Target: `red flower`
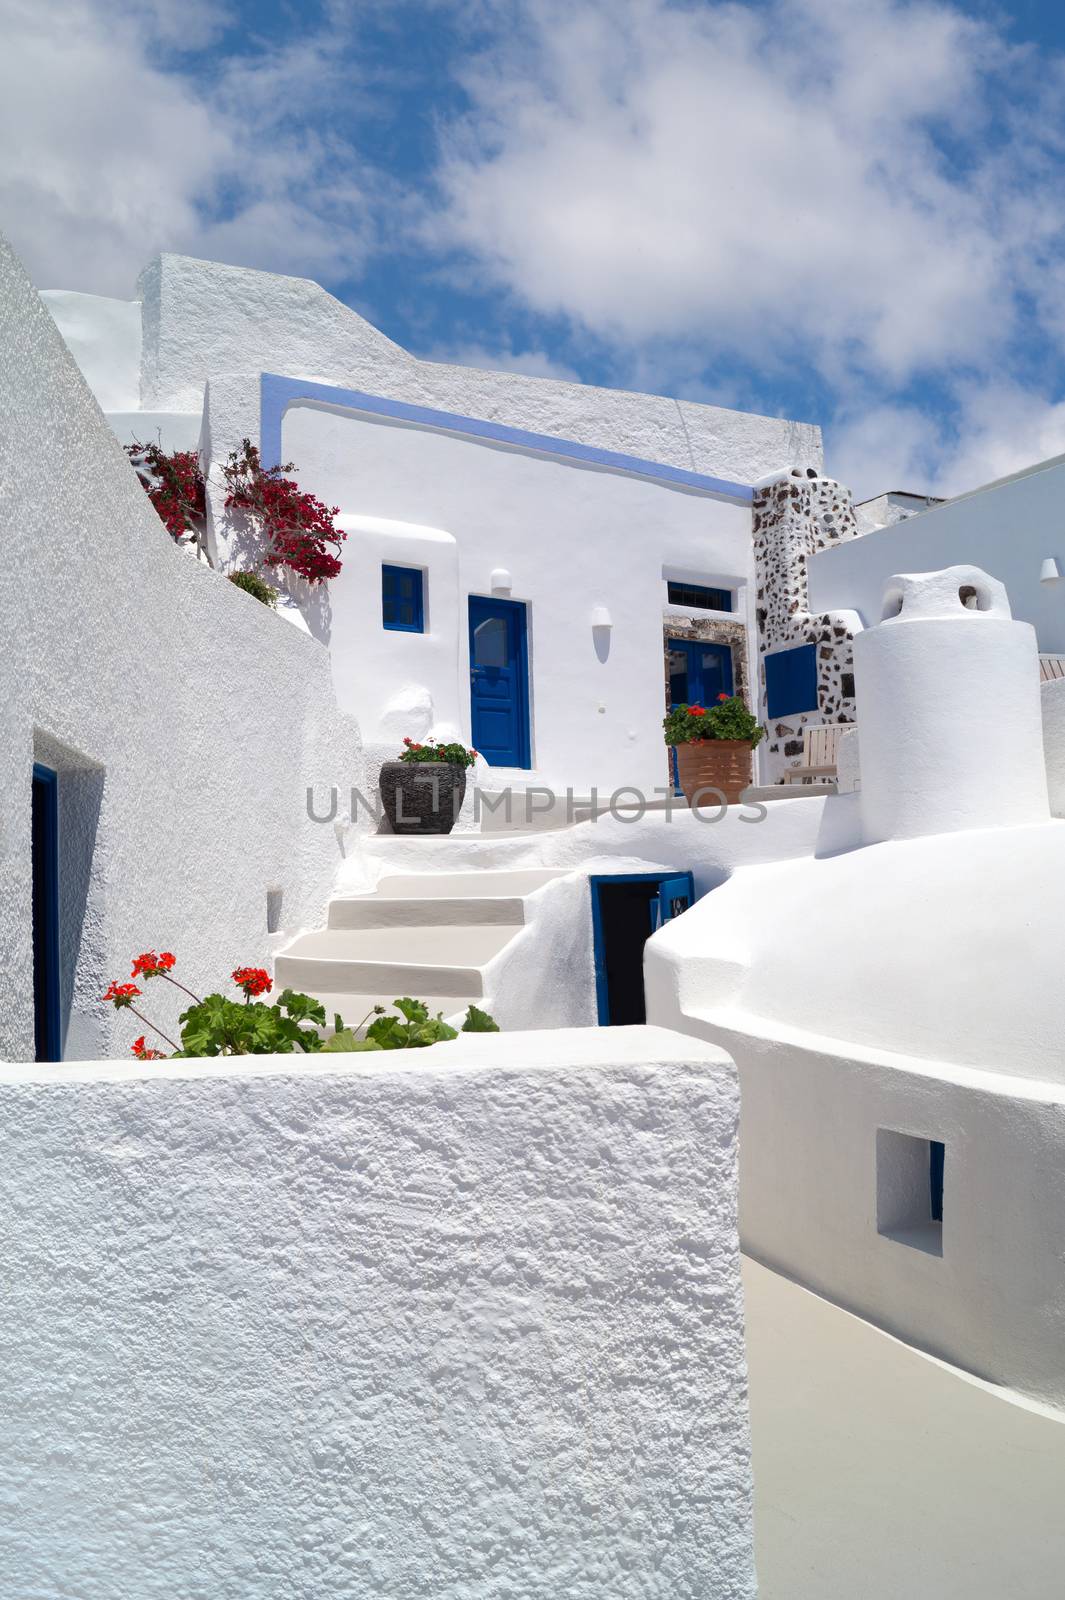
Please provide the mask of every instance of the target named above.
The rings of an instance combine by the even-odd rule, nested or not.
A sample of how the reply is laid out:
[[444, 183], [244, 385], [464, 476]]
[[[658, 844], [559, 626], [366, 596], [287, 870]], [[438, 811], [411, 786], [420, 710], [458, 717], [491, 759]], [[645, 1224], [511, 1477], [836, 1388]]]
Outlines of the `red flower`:
[[142, 954], [135, 958], [130, 977], [141, 977], [148, 978], [164, 974], [175, 965], [176, 958], [171, 952], [164, 952], [157, 957], [153, 950]]
[[732, 697], [726, 693], [723, 692], [718, 694], [717, 699], [720, 702], [729, 700]]
[[272, 990], [272, 981], [265, 969], [250, 967], [241, 967], [233, 971], [231, 975], [233, 980], [244, 992], [249, 999]]
[[134, 1041], [131, 1047], [132, 1052], [138, 1060], [160, 1060], [165, 1058], [162, 1052], [147, 1047], [145, 1038], [143, 1035]]
[[113, 1002], [116, 1008], [120, 1008], [130, 1006], [134, 998], [139, 997], [142, 992], [137, 986], [131, 983], [118, 983], [113, 980], [102, 999], [106, 1002]]
[[700, 705], [695, 705], [687, 707], [689, 714], [700, 717], [706, 714], [705, 708]]
[[412, 742], [411, 738], [408, 736], [403, 739], [404, 746], [411, 746]]

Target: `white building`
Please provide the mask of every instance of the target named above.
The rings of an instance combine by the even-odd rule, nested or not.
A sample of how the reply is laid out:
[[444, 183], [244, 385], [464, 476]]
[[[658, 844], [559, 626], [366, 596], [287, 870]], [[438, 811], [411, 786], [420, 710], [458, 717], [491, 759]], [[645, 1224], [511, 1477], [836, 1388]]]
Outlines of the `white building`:
[[[735, 1196], [736, 1074], [743, 1095], [738, 1231], [750, 1256], [971, 1383], [1060, 1427], [1065, 1397], [1062, 911], [1065, 871], [1065, 678], [1039, 685], [1039, 656], [1062, 651], [1056, 462], [961, 500], [917, 509], [896, 495], [863, 516], [821, 468], [816, 430], [704, 407], [416, 361], [314, 285], [164, 256], [146, 272], [137, 305], [52, 294], [47, 301], [107, 412], [110, 432], [16, 263], [3, 256], [0, 315], [6, 565], [0, 591], [4, 792], [13, 799], [2, 849], [0, 1050], [17, 1063], [3, 1072], [6, 1196], [26, 1235], [7, 1325], [20, 1404], [6, 1439], [10, 1497], [31, 1462], [33, 1532], [69, 1588], [132, 1581], [109, 1465], [78, 1451], [65, 1499], [51, 1500], [46, 1468], [118, 1407], [121, 1471], [143, 1474], [162, 1524], [169, 1480], [182, 1483], [174, 1572], [193, 1574], [203, 1541], [227, 1582], [266, 1548], [251, 1594], [275, 1592], [308, 1525], [351, 1586], [366, 1578], [350, 1538], [352, 1464], [381, 1449], [387, 1496], [365, 1481], [376, 1581], [404, 1591], [437, 1560], [456, 1588], [482, 1582], [481, 1527], [513, 1587], [547, 1548], [589, 1553], [560, 1580], [635, 1598], [653, 1587], [746, 1600], [754, 1593]], [[581, 790], [667, 787], [660, 726], [666, 696], [705, 697], [710, 674], [758, 697], [769, 727], [762, 776], [779, 778], [818, 723], [858, 726], [850, 792], [810, 792], [711, 818], [632, 811], [541, 830], [396, 839], [342, 805], [315, 822], [305, 790], [372, 789], [377, 766], [405, 734], [453, 732], [487, 746], [495, 773]], [[473, 999], [494, 1011], [505, 1032], [422, 1064], [294, 1074], [285, 1063], [119, 1067], [130, 1037], [97, 997], [137, 949], [174, 947], [196, 989], [255, 959], [356, 1017], [365, 1001], [418, 992], [448, 1014]], [[349, 535], [341, 580], [275, 615], [169, 544], [116, 442], [158, 431], [211, 468], [212, 536], [221, 565], [236, 556], [218, 492], [217, 463], [246, 436], [342, 513]], [[123, 1399], [123, 1342], [146, 1367], [156, 1330], [142, 1308], [173, 1301], [161, 1368], [181, 1381], [150, 1391], [157, 1471]], [[219, 1516], [196, 1467], [216, 1450], [231, 1468], [254, 1461], [253, 1519]], [[501, 732], [481, 738], [476, 672], [514, 670]], [[0, 1573], [11, 1592], [52, 1582], [0, 1534]], [[97, 1282], [112, 1285], [122, 1339], [100, 1344]], [[72, 1569], [53, 1524], [77, 1553], [100, 1526], [107, 1561]], [[424, 1477], [458, 1515], [452, 1524], [402, 1488]], [[407, 573], [398, 628], [385, 607], [387, 567]], [[644, 956], [651, 1029], [598, 1035], [593, 1026], [644, 1017]], [[37, 1351], [47, 1330], [60, 1379], [41, 1378]], [[192, 1385], [182, 1364], [190, 1340], [211, 1381]], [[116, 1215], [137, 1247], [115, 1251]]]
[[[200, 448], [208, 471], [214, 536], [220, 560], [240, 563], [218, 490], [217, 465], [247, 436], [268, 463], [293, 461], [300, 486], [339, 508], [347, 536], [343, 573], [327, 594], [289, 591], [300, 619], [332, 651], [339, 706], [357, 718], [367, 743], [389, 753], [404, 735], [462, 737], [481, 750], [491, 765], [582, 796], [631, 784], [649, 793], [670, 779], [660, 728], [667, 697], [694, 702], [730, 689], [748, 697], [756, 659], [751, 632], [750, 485], [774, 468], [820, 464], [820, 433], [814, 427], [687, 402], [416, 360], [313, 283], [164, 255], [141, 275], [141, 302], [121, 303], [55, 291], [44, 297], [120, 439], [160, 437], [169, 448]], [[388, 582], [406, 596], [402, 616], [389, 614]]]

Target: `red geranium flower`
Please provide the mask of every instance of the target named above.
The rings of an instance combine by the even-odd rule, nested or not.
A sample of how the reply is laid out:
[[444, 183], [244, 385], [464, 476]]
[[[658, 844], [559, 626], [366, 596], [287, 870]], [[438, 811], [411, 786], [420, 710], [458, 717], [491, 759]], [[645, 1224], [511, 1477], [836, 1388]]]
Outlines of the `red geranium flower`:
[[160, 1060], [165, 1058], [162, 1052], [147, 1047], [145, 1038], [142, 1034], [131, 1046], [131, 1051], [138, 1060]]
[[116, 1008], [130, 1006], [134, 998], [139, 997], [142, 992], [137, 986], [131, 983], [118, 983], [113, 980], [102, 999], [106, 1002], [113, 1002]]
[[719, 702], [728, 700], [732, 697], [726, 693], [723, 692], [718, 694], [717, 699]]
[[700, 717], [706, 715], [705, 708], [700, 705], [694, 705], [688, 707], [689, 714]]
[[142, 976], [146, 978], [163, 975], [174, 966], [176, 959], [172, 953], [164, 952], [157, 957], [153, 950], [142, 954], [135, 958], [130, 977]]
[[265, 969], [250, 967], [241, 967], [233, 971], [231, 975], [233, 980], [244, 992], [248, 998], [253, 998], [272, 990], [272, 981]]

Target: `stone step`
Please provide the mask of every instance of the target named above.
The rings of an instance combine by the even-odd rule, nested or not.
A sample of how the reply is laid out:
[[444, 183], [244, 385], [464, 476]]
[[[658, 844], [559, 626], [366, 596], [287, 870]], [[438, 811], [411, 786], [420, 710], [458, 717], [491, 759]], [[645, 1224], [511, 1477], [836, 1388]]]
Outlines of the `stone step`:
[[289, 986], [310, 994], [385, 993], [392, 995], [477, 997], [484, 993], [482, 969], [521, 929], [516, 925], [497, 924], [447, 927], [391, 927], [372, 929], [329, 929], [302, 935], [275, 958], [275, 981], [278, 988]]
[[438, 897], [448, 899], [467, 898], [482, 899], [523, 896], [564, 875], [570, 869], [531, 868], [495, 871], [491, 869], [425, 874], [392, 874], [381, 877], [374, 892], [378, 897], [430, 899]]
[[345, 929], [400, 927], [445, 927], [500, 924], [515, 927], [524, 924], [524, 901], [519, 897], [496, 898], [471, 896], [459, 898], [368, 895], [331, 900], [328, 912], [328, 929]]

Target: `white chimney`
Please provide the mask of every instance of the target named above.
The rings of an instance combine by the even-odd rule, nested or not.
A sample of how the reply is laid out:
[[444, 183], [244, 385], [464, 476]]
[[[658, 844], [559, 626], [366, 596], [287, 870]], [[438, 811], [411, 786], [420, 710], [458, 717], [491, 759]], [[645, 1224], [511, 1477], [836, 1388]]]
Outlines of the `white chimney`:
[[1031, 625], [1012, 620], [1006, 589], [979, 568], [958, 565], [938, 572], [895, 576], [887, 583], [882, 622], [856, 635], [854, 646], [858, 727], [861, 740], [861, 811], [865, 843], [971, 829], [1044, 822], [1050, 817], [1042, 744], [1037, 640]]

